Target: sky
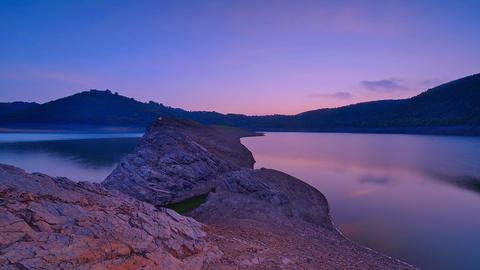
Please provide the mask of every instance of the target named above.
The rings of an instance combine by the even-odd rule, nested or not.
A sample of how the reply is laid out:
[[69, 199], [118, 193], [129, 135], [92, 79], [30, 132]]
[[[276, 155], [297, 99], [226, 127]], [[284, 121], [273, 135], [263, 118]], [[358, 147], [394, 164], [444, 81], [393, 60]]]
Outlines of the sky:
[[331, 107], [372, 100], [410, 97], [438, 84], [480, 72], [480, 1], [391, 1], [387, 0], [377, 1], [266, 1], [260, 0], [222, 1], [125, 1], [121, 0], [81, 1], [48, 1], [0, 0], [0, 102], [21, 101], [44, 102], [91, 89], [109, 89], [141, 101], [153, 101], [190, 110], [202, 110], [251, 114], [293, 114], [312, 109]]

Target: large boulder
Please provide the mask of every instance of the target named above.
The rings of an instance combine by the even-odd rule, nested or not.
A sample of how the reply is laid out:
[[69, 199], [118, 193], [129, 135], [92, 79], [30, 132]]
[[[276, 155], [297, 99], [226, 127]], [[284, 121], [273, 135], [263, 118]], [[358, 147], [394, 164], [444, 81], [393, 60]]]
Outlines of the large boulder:
[[123, 160], [106, 179], [102, 184], [108, 188], [118, 190], [133, 197], [153, 204], [157, 206], [162, 206], [182, 201], [195, 196], [207, 193], [219, 184], [221, 177], [225, 173], [243, 168], [252, 168], [254, 161], [252, 154], [240, 142], [240, 137], [233, 132], [226, 132], [222, 129], [209, 127], [187, 120], [180, 120], [166, 118], [158, 120], [148, 127], [145, 134], [140, 140], [136, 149]]
[[0, 269], [200, 269], [217, 253], [205, 241], [205, 234], [200, 223], [191, 218], [182, 216], [171, 210], [152, 206], [119, 193], [110, 191], [98, 184], [82, 182], [77, 183], [64, 178], [54, 178], [41, 174], [28, 174], [22, 170], [11, 166], [0, 164]]
[[223, 180], [218, 186], [215, 191], [210, 194], [206, 202], [189, 214], [208, 224], [221, 224], [235, 226], [244, 223], [253, 224], [273, 230], [276, 227], [293, 227], [305, 224], [331, 230], [335, 230], [330, 218], [328, 203], [322, 193], [300, 180], [279, 171], [268, 169], [253, 170], [249, 169], [242, 169], [225, 175]]

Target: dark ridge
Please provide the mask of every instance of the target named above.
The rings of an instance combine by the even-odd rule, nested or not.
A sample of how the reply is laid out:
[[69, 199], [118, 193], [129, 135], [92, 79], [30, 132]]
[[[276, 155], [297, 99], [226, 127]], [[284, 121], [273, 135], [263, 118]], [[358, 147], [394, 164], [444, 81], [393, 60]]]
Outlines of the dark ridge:
[[304, 112], [296, 115], [278, 115], [250, 116], [238, 114], [223, 114], [215, 112], [197, 111], [188, 111], [153, 102], [143, 103], [107, 90], [105, 91], [94, 90], [83, 92], [40, 105], [34, 106], [5, 115], [0, 118], [0, 127], [13, 128], [31, 128], [40, 129], [44, 127], [52, 128], [59, 126], [73, 128], [77, 126], [104, 127], [132, 127], [143, 128], [159, 117], [174, 117], [180, 119], [189, 119], [203, 124], [232, 126], [263, 131], [296, 131], [384, 133], [442, 134], [451, 135], [480, 135], [480, 74], [475, 74], [433, 88], [411, 98], [398, 100], [384, 100], [360, 103], [331, 109], [322, 109]]
[[40, 104], [33, 102], [7, 102], [5, 103], [0, 103], [0, 116], [2, 116], [6, 115], [20, 111], [39, 106]]

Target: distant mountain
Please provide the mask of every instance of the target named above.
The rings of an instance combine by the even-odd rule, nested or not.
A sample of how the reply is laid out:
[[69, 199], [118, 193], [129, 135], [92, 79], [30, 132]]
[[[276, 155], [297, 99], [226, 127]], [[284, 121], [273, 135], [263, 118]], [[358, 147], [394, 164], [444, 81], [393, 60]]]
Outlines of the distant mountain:
[[35, 107], [40, 105], [40, 104], [32, 102], [11, 102], [9, 103], [0, 103], [0, 117], [9, 114], [23, 110]]
[[109, 91], [90, 90], [32, 107], [3, 116], [0, 123], [6, 126], [18, 126], [27, 127], [80, 125], [101, 126], [120, 126], [143, 127], [150, 123], [159, 116], [175, 116], [172, 114], [178, 110], [170, 108], [154, 102], [144, 103], [137, 101], [132, 98], [128, 98]]
[[292, 115], [249, 116], [238, 114], [223, 114], [215, 112], [191, 111], [166, 106], [153, 102], [145, 103], [107, 91], [91, 90], [43, 104], [29, 107], [0, 116], [0, 127], [13, 127], [36, 128], [61, 126], [66, 127], [132, 127], [140, 129], [146, 126], [158, 117], [173, 117], [193, 120], [206, 124], [227, 125], [267, 131], [319, 131], [364, 132], [416, 133], [471, 135], [480, 135], [480, 73], [438, 86], [412, 98], [397, 100], [384, 100], [360, 103], [332, 109], [320, 109]]
[[333, 109], [323, 109], [305, 112], [296, 116], [299, 126], [307, 128], [344, 127], [369, 128], [401, 127], [434, 126], [480, 125], [480, 74], [476, 74], [438, 86], [411, 98], [399, 100], [386, 100], [362, 103]]
[[[238, 122], [235, 115], [230, 114], [226, 115], [214, 112], [192, 112], [177, 108], [168, 107], [162, 104], [151, 101], [146, 103], [114, 93], [109, 90], [102, 91], [93, 89], [79, 93], [42, 104], [36, 104], [36, 106], [27, 106], [23, 109], [13, 110], [9, 113], [7, 112], [0, 116], [0, 127], [17, 128], [48, 128], [71, 129], [99, 127], [129, 127], [142, 129], [159, 117], [172, 117], [190, 119], [209, 124], [227, 124], [234, 125]], [[238, 115], [238, 117], [247, 117], [242, 115]]]
[[243, 116], [227, 117], [223, 119], [223, 123], [260, 130], [287, 131], [327, 131], [350, 132], [397, 133], [453, 134], [458, 135], [480, 135], [480, 74], [476, 74], [440, 85], [411, 98], [398, 100], [384, 100], [360, 103], [331, 109], [320, 109], [289, 116], [284, 115], [262, 116], [253, 117]]

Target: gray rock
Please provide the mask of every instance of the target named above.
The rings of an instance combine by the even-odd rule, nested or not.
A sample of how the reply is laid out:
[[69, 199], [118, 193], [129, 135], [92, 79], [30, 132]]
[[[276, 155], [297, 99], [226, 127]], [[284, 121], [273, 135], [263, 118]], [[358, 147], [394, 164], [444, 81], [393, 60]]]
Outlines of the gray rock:
[[219, 183], [223, 174], [241, 168], [252, 168], [254, 161], [252, 154], [241, 144], [238, 136], [231, 132], [225, 132], [221, 129], [208, 127], [188, 120], [159, 119], [147, 129], [146, 133], [140, 140], [134, 152], [126, 157], [102, 184], [110, 189], [115, 189], [136, 198], [153, 204], [157, 206], [161, 206], [182, 201], [188, 198], [207, 193]]
[[301, 181], [284, 173], [274, 170], [266, 169], [252, 170], [247, 168], [224, 175], [224, 180], [220, 183], [215, 192], [210, 193], [207, 202], [189, 214], [206, 223], [237, 225], [245, 222], [271, 229], [277, 225], [281, 227], [307, 225], [320, 227], [330, 230], [335, 230], [330, 218], [328, 203], [323, 194]]
[[206, 204], [196, 212], [197, 216], [202, 216], [206, 221], [216, 217], [234, 222], [240, 216], [247, 216], [251, 219], [260, 220], [300, 221], [312, 223], [328, 228], [332, 228], [327, 201], [320, 192], [301, 181], [285, 174], [271, 170], [253, 170], [254, 159], [250, 151], [240, 143], [237, 129], [226, 130], [205, 126], [191, 121], [171, 119], [159, 119], [149, 127], [134, 152], [125, 159], [121, 163], [103, 183], [107, 188], [117, 190], [144, 201], [160, 206], [181, 201], [194, 196], [207, 193], [216, 187], [216, 192], [211, 193]]

